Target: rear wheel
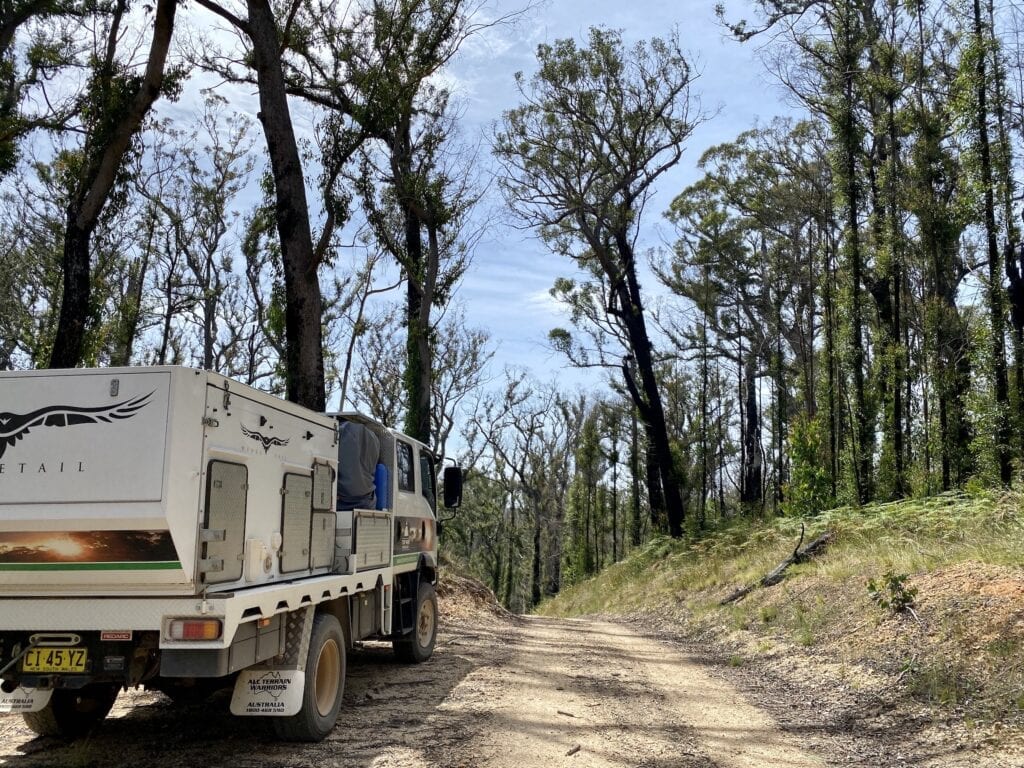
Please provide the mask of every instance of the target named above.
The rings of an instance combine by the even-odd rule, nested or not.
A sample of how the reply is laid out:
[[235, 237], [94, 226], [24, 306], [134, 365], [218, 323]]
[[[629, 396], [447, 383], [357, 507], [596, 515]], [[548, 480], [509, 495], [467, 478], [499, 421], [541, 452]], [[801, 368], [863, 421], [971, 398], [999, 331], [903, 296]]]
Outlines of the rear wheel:
[[24, 721], [29, 728], [40, 736], [52, 736], [70, 739], [78, 738], [87, 734], [105, 718], [111, 709], [120, 689], [120, 685], [111, 683], [94, 683], [78, 689], [58, 689], [54, 691], [47, 705], [40, 711], [23, 714]]
[[434, 587], [426, 581], [420, 583], [417, 595], [414, 629], [410, 634], [394, 641], [393, 646], [399, 660], [409, 663], [422, 663], [432, 656], [436, 640], [438, 621], [437, 601]]
[[294, 716], [273, 718], [274, 727], [279, 738], [290, 741], [317, 742], [326, 737], [334, 727], [341, 705], [344, 688], [346, 665], [345, 644], [341, 626], [336, 617], [330, 614], [318, 614], [314, 620], [305, 667], [305, 683], [301, 710]]

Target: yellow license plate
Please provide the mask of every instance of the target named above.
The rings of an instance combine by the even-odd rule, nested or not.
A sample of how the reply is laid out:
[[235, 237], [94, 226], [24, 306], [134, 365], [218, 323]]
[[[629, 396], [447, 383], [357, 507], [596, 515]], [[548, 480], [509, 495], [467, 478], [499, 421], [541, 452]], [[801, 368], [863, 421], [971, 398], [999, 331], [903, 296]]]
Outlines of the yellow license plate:
[[64, 673], [81, 673], [86, 671], [87, 649], [83, 648], [49, 648], [41, 647], [28, 650], [24, 658], [23, 667], [23, 672]]

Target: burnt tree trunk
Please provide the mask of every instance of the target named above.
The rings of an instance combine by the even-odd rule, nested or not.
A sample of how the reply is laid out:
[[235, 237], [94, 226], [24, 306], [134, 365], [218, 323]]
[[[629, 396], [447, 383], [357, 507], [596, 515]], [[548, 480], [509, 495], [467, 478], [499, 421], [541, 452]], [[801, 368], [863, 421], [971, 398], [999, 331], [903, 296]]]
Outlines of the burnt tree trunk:
[[631, 478], [631, 511], [630, 542], [633, 547], [638, 547], [642, 540], [642, 527], [640, 489], [640, 442], [636, 411], [633, 407], [631, 422], [630, 468]]
[[749, 352], [743, 366], [743, 394], [744, 408], [743, 447], [743, 459], [740, 500], [742, 504], [751, 508], [760, 507], [763, 494], [763, 471], [760, 446], [761, 438], [761, 425], [756, 393], [756, 357]]
[[[91, 270], [90, 240], [114, 185], [120, 166], [133, 138], [160, 93], [164, 77], [164, 68], [172, 36], [178, 0], [159, 0], [157, 4], [147, 66], [132, 95], [126, 98], [122, 114], [97, 116], [106, 123], [94, 128], [95, 132], [86, 139], [84, 166], [66, 212], [66, 230], [63, 252], [63, 289], [57, 330], [48, 368], [72, 368], [82, 363], [85, 352], [85, 342], [91, 310], [90, 274]], [[126, 6], [120, 3], [113, 23], [102, 73], [108, 89], [114, 76], [114, 56], [119, 23]], [[102, 143], [94, 144], [97, 134], [103, 135]], [[112, 109], [109, 105], [100, 105], [99, 109]]]
[[[986, 56], [978, 54], [975, 73], [976, 101], [976, 128], [978, 136], [980, 169], [984, 200], [984, 218], [988, 267], [988, 299], [990, 318], [990, 352], [996, 404], [995, 444], [1001, 484], [1010, 486], [1012, 479], [1007, 365], [1005, 351], [1003, 306], [995, 212], [994, 185], [989, 133], [988, 86]], [[983, 29], [980, 0], [973, 0], [974, 32], [979, 50], [984, 50], [986, 44]]]
[[624, 232], [617, 232], [615, 239], [622, 271], [618, 289], [621, 318], [629, 339], [629, 344], [639, 382], [628, 364], [622, 367], [627, 388], [647, 429], [653, 451], [657, 458], [667, 524], [670, 535], [675, 538], [682, 537], [685, 511], [682, 499], [682, 483], [672, 453], [662, 401], [654, 368], [654, 355], [646, 325], [639, 283], [636, 274], [633, 250]]
[[248, 0], [248, 33], [252, 43], [253, 65], [256, 71], [260, 105], [259, 118], [265, 132], [275, 187], [275, 213], [282, 251], [286, 300], [285, 318], [286, 344], [285, 356], [287, 398], [313, 410], [323, 411], [326, 407], [322, 337], [322, 298], [317, 271], [318, 265], [313, 249], [303, 171], [290, 116], [280, 54], [280, 34], [268, 0]]

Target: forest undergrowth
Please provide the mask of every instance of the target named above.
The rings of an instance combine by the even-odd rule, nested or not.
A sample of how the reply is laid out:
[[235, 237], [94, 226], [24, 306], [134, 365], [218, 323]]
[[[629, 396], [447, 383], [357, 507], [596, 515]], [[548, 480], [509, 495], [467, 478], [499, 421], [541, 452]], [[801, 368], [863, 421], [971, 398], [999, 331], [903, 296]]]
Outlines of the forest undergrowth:
[[[739, 666], [786, 652], [814, 657], [828, 664], [848, 686], [892, 691], [942, 718], [953, 718], [988, 728], [1024, 729], [1024, 493], [977, 491], [830, 510], [811, 519], [737, 520], [683, 542], [660, 537], [590, 580], [574, 585], [540, 606], [539, 612], [548, 615], [598, 614], [647, 617], [727, 658], [730, 665]], [[822, 555], [789, 568], [781, 585], [756, 589], [737, 603], [720, 605], [735, 588], [756, 582], [792, 553], [805, 524], [804, 543], [829, 530], [835, 537]]]

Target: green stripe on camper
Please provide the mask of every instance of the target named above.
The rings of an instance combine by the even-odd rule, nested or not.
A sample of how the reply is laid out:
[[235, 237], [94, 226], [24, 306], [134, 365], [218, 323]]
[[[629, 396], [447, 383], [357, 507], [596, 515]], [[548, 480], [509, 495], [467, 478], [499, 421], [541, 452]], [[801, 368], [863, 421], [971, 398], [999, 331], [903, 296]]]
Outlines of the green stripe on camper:
[[74, 562], [52, 563], [0, 563], [0, 571], [93, 571], [166, 570], [182, 569], [180, 561], [152, 561], [150, 562]]
[[420, 556], [419, 552], [393, 556], [393, 565], [400, 565], [417, 562]]

